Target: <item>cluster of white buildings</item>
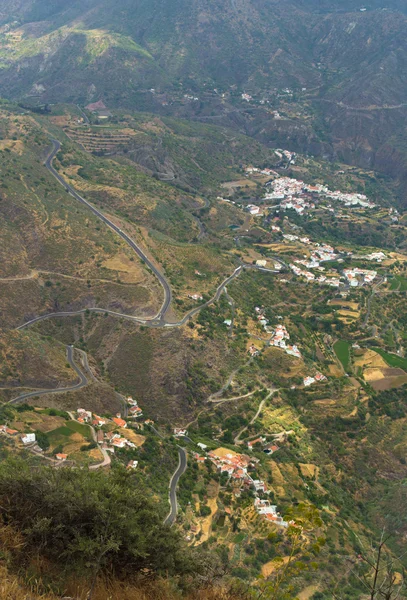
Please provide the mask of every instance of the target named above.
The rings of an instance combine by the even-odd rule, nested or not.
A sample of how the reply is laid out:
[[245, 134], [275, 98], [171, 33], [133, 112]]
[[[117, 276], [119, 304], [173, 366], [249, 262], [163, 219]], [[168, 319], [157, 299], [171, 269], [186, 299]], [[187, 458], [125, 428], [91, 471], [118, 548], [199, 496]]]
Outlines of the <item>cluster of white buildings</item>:
[[362, 256], [363, 259], [371, 261], [375, 261], [379, 263], [381, 263], [386, 257], [386, 255], [381, 251], [377, 252], [373, 252], [367, 255]]
[[[313, 273], [296, 265], [299, 265], [308, 269], [316, 269], [322, 272], [326, 269], [319, 264], [322, 262], [335, 260], [339, 256], [331, 245], [322, 245], [318, 243], [314, 243], [314, 249], [311, 253], [309, 258], [295, 260], [294, 262], [289, 265], [292, 271], [298, 276], [303, 277], [308, 281], [328, 285], [334, 287], [339, 287], [340, 283], [340, 277], [328, 277], [321, 273], [318, 277]], [[310, 238], [298, 238], [298, 236], [289, 236], [290, 238], [294, 238], [306, 244], [311, 244]], [[284, 236], [287, 240], [287, 236]]]
[[371, 284], [377, 275], [377, 272], [372, 270], [366, 270], [358, 268], [354, 268], [352, 269], [345, 269], [343, 272], [345, 278], [349, 284], [353, 287], [363, 286], [365, 284]]
[[[309, 185], [300, 180], [287, 177], [281, 177], [274, 180], [270, 185], [273, 191], [266, 194], [265, 199], [269, 199], [280, 200], [280, 208], [284, 210], [293, 209], [299, 214], [303, 214], [307, 208], [316, 208], [311, 198], [314, 194], [329, 199], [343, 203], [346, 207], [359, 206], [363, 208], [374, 208], [375, 204], [370, 201], [364, 194], [354, 193], [344, 193], [338, 190], [332, 191], [326, 186], [321, 184], [313, 185]], [[334, 210], [329, 204], [328, 209], [334, 212]]]
[[247, 167], [245, 170], [246, 174], [249, 175], [257, 173], [263, 175], [267, 176], [271, 176], [273, 173], [273, 171], [271, 169], [267, 168], [262, 169], [254, 167]]
[[313, 376], [308, 376], [303, 379], [303, 383], [304, 387], [308, 387], [317, 382], [319, 382], [323, 381], [327, 379], [326, 376], [319, 372], [318, 372], [312, 377]]
[[[259, 307], [255, 307], [256, 317], [259, 323], [267, 333], [271, 334], [271, 337], [269, 341], [269, 345], [281, 348], [288, 354], [301, 359], [301, 353], [297, 346], [288, 344], [287, 341], [291, 338], [285, 326], [279, 323], [275, 328], [269, 327], [269, 321], [265, 316], [265, 310]], [[257, 348], [253, 345], [249, 348], [249, 352], [252, 356], [256, 356], [259, 352]], [[280, 319], [283, 317], [277, 317]]]
[[287, 527], [290, 525], [295, 525], [294, 521], [286, 522], [281, 515], [277, 510], [277, 505], [272, 505], [268, 499], [262, 499], [256, 496], [254, 504], [256, 510], [259, 514], [264, 516], [267, 521], [274, 523], [283, 527]]
[[269, 342], [271, 346], [278, 347], [282, 349], [288, 354], [296, 357], [297, 358], [301, 358], [301, 353], [297, 346], [288, 344], [286, 340], [290, 340], [290, 336], [285, 326], [280, 324], [276, 326], [276, 327]]
[[285, 522], [281, 516], [277, 511], [277, 507], [270, 504], [269, 500], [259, 498], [258, 493], [265, 494], [270, 493], [265, 482], [261, 480], [253, 479], [248, 472], [249, 466], [253, 467], [260, 461], [256, 458], [241, 454], [232, 453], [220, 454], [216, 451], [209, 451], [206, 456], [201, 456], [197, 453], [193, 454], [198, 462], [204, 462], [207, 458], [214, 464], [220, 473], [227, 473], [228, 477], [236, 482], [241, 482], [244, 487], [254, 489], [255, 498], [254, 503], [255, 509], [259, 514], [264, 516], [267, 520], [283, 527], [287, 527], [289, 523]]

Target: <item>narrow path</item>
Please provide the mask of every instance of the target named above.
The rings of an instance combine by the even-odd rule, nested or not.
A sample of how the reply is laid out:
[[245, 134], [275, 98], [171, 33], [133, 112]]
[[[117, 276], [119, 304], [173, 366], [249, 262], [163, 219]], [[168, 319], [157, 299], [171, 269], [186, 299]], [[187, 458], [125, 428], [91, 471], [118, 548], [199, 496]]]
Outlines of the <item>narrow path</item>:
[[233, 332], [235, 317], [235, 303], [233, 298], [228, 294], [227, 287], [224, 288], [224, 293], [231, 309], [232, 315], [231, 321], [231, 325], [228, 328], [228, 337], [232, 337], [233, 336]]
[[373, 105], [366, 107], [357, 107], [348, 105], [341, 101], [335, 101], [327, 99], [321, 99], [321, 101], [331, 103], [336, 105], [347, 110], [358, 111], [366, 111], [373, 112], [371, 111], [394, 110], [399, 109], [407, 107], [407, 103], [401, 103], [397, 105], [385, 105], [381, 106]]
[[372, 286], [372, 290], [367, 302], [367, 312], [364, 320], [362, 325], [363, 327], [367, 327], [369, 319], [370, 319], [371, 311], [371, 306], [372, 300], [373, 300], [379, 286], [383, 283], [383, 279], [380, 279], [376, 284]]
[[[103, 461], [99, 463], [89, 466], [89, 470], [96, 470], [103, 467], [110, 466], [111, 462], [111, 458], [109, 454], [106, 450], [102, 448], [98, 445], [98, 447], [101, 452], [103, 456]], [[97, 443], [97, 437], [95, 429], [92, 425], [87, 424], [91, 432], [92, 437], [93, 441]], [[79, 422], [75, 417], [73, 412], [67, 411], [72, 421]]]
[[180, 478], [184, 473], [187, 467], [187, 455], [185, 449], [179, 446], [178, 445], [179, 461], [178, 466], [171, 479], [169, 487], [169, 502], [171, 507], [169, 513], [165, 519], [164, 524], [171, 526], [173, 525], [176, 519], [178, 508], [177, 496], [176, 494], [178, 483]]
[[31, 392], [25, 393], [13, 399], [8, 402], [10, 404], [18, 404], [29, 398], [43, 395], [52, 394], [56, 394], [79, 390], [87, 385], [88, 385], [89, 381], [85, 374], [84, 375], [79, 368], [75, 363], [73, 357], [73, 346], [66, 346], [67, 354], [67, 359], [70, 365], [78, 376], [80, 381], [74, 385], [62, 388], [39, 390]]
[[255, 394], [258, 390], [253, 390], [253, 391], [246, 393], [246, 394], [234, 397], [222, 399], [216, 400], [218, 399], [210, 400], [213, 404], [218, 405], [222, 404], [226, 402], [230, 402], [239, 400], [250, 397]]
[[278, 389], [269, 389], [268, 392], [269, 392], [267, 396], [260, 402], [257, 412], [247, 425], [240, 431], [234, 439], [234, 444], [237, 445], [244, 443], [240, 440], [241, 435], [247, 430], [249, 426], [253, 425], [260, 415], [266, 402], [274, 393], [278, 391]]
[[241, 368], [245, 368], [254, 360], [251, 358], [242, 366], [237, 368], [231, 373], [226, 381], [222, 387], [216, 392], [210, 395], [207, 400], [209, 402], [218, 402], [217, 398], [218, 400], [222, 395], [231, 384], [234, 378]]

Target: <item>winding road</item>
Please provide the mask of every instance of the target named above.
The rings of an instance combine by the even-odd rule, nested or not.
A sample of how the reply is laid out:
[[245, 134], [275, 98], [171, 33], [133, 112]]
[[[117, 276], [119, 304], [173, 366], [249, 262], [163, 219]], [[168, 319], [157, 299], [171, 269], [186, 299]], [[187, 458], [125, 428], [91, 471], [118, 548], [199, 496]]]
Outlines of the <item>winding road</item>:
[[[78, 376], [79, 378], [79, 382], [73, 385], [64, 388], [48, 389], [39, 390], [23, 394], [13, 399], [8, 402], [10, 404], [18, 404], [27, 399], [30, 398], [42, 395], [51, 394], [65, 393], [66, 392], [79, 390], [88, 384], [88, 379], [75, 363], [73, 357], [73, 346], [67, 346], [66, 349], [67, 359], [70, 365]], [[87, 370], [90, 372], [89, 366], [87, 366]], [[87, 358], [86, 360], [86, 366], [87, 364]]]
[[171, 479], [169, 489], [169, 501], [171, 508], [169, 513], [164, 522], [165, 526], [166, 525], [172, 526], [175, 522], [178, 510], [177, 496], [176, 493], [179, 480], [186, 470], [187, 466], [187, 454], [185, 449], [179, 446], [178, 445], [179, 461], [178, 466]]
[[[246, 269], [255, 269], [270, 273], [278, 273], [279, 271], [264, 268], [249, 264], [240, 264], [217, 288], [212, 298], [186, 313], [182, 319], [177, 322], [166, 322], [166, 315], [171, 305], [172, 297], [172, 290], [166, 278], [131, 237], [94, 206], [86, 200], [69, 184], [63, 178], [53, 166], [53, 160], [61, 148], [61, 144], [57, 139], [52, 139], [52, 148], [44, 163], [46, 167], [58, 182], [77, 200], [86, 207], [129, 245], [143, 262], [147, 265], [156, 276], [164, 291], [164, 298], [160, 309], [154, 317], [144, 319], [102, 308], [93, 307], [70, 312], [66, 311], [49, 313], [36, 317], [20, 325], [17, 329], [21, 330], [35, 323], [51, 318], [78, 316], [91, 312], [110, 315], [135, 322], [142, 325], [152, 327], [180, 327], [186, 324], [188, 320], [204, 308], [218, 301], [223, 292], [227, 293], [227, 286]], [[41, 390], [23, 394], [11, 400], [10, 404], [16, 404], [35, 396], [60, 393], [77, 390], [87, 385], [89, 381], [88, 377], [80, 370], [73, 360], [73, 346], [67, 346], [67, 358], [69, 363], [79, 377], [79, 383], [65, 388], [59, 388], [52, 390]], [[187, 454], [184, 448], [178, 446], [179, 464], [171, 479], [169, 489], [169, 500], [171, 509], [164, 523], [170, 526], [175, 522], [178, 510], [178, 506], [176, 493], [179, 480], [187, 468]], [[84, 368], [92, 380], [95, 378], [88, 365], [86, 353], [81, 351]], [[103, 453], [104, 462], [92, 467], [96, 468], [110, 464], [110, 457]], [[204, 235], [204, 230], [200, 228], [200, 236]], [[264, 406], [262, 402], [258, 412]]]
[[52, 139], [53, 146], [44, 163], [46, 167], [61, 185], [77, 200], [86, 206], [96, 216], [101, 220], [125, 241], [151, 270], [155, 274], [164, 290], [164, 299], [160, 310], [154, 317], [145, 319], [103, 308], [92, 307], [75, 311], [66, 311], [49, 313], [38, 316], [20, 325], [17, 329], [22, 329], [35, 323], [51, 318], [76, 316], [90, 312], [110, 315], [132, 321], [145, 326], [154, 327], [180, 327], [186, 324], [188, 320], [201, 310], [217, 301], [229, 283], [239, 276], [244, 269], [254, 269], [264, 272], [278, 274], [279, 271], [266, 268], [251, 264], [240, 264], [218, 287], [213, 297], [206, 302], [191, 310], [178, 322], [169, 322], [164, 318], [170, 307], [172, 299], [172, 290], [166, 278], [157, 268], [133, 239], [90, 203], [77, 193], [75, 189], [63, 179], [53, 166], [53, 160], [62, 146], [58, 140]]
[[61, 144], [58, 140], [52, 139], [53, 148], [44, 163], [46, 167], [60, 184], [77, 200], [83, 204], [97, 216], [101, 220], [124, 240], [136, 253], [139, 257], [152, 271], [155, 274], [164, 290], [164, 300], [160, 310], [154, 318], [159, 320], [163, 319], [171, 303], [172, 296], [171, 289], [166, 279], [153, 263], [131, 237], [124, 232], [101, 212], [90, 203], [77, 193], [75, 189], [69, 184], [65, 180], [56, 170], [53, 166], [53, 160], [61, 148]]

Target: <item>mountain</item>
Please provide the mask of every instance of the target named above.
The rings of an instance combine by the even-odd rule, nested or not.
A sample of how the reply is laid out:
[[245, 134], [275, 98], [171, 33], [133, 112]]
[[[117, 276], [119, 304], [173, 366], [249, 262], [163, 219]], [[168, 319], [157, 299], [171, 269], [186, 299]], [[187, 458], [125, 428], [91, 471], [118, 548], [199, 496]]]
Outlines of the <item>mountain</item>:
[[[157, 0], [141, 2], [96, 0], [68, 3], [58, 0], [50, 2], [6, 0], [0, 14], [0, 91], [3, 96], [37, 103], [66, 101], [83, 104], [102, 99], [107, 106], [146, 110], [172, 115], [216, 121], [228, 115], [227, 125], [256, 136], [264, 143], [282, 145], [286, 139], [293, 150], [310, 152], [391, 173], [391, 169], [382, 155], [395, 152], [394, 138], [407, 123], [407, 17], [405, 3], [397, 0], [386, 2], [369, 2], [362, 13], [360, 2], [290, 0], [283, 3], [272, 0], [231, 0], [225, 3], [214, 0]], [[283, 124], [273, 121], [269, 111], [257, 105], [258, 127], [252, 115], [233, 111], [236, 102], [230, 102], [243, 91], [271, 98], [270, 103], [275, 105], [286, 87], [294, 92], [290, 101], [295, 113], [306, 109], [307, 118]], [[197, 96], [199, 100], [180, 113], [176, 99], [186, 95]], [[405, 175], [403, 166], [396, 174], [404, 181]]]
[[[209, 600], [366, 598], [390, 585], [386, 598], [405, 597], [407, 438], [407, 221], [404, 193], [407, 188], [406, 136], [407, 22], [405, 0], [363, 5], [351, 0], [190, 0], [82, 0], [2, 0], [0, 14], [0, 457], [0, 538], [7, 543], [0, 559], [0, 571], [23, 595], [49, 592], [103, 599], [107, 585], [112, 600], [140, 597]], [[174, 540], [187, 564], [182, 566], [168, 541]], [[35, 445], [24, 445], [25, 433], [35, 436]], [[65, 549], [62, 554], [48, 551], [56, 545]]]

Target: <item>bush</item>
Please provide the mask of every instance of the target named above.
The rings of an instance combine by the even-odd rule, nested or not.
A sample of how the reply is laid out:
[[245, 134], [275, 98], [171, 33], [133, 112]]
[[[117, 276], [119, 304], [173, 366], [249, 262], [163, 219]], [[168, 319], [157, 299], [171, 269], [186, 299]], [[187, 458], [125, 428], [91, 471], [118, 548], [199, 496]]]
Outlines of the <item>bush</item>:
[[211, 514], [211, 510], [209, 506], [205, 505], [200, 508], [200, 515], [204, 517], [208, 516]]
[[162, 524], [163, 516], [158, 509], [157, 503], [140, 488], [140, 482], [123, 468], [117, 468], [109, 474], [75, 469], [54, 469], [47, 467], [32, 469], [23, 461], [10, 459], [0, 464], [0, 518], [23, 539], [25, 560], [41, 556], [44, 562], [78, 574], [94, 576], [105, 571], [118, 576], [146, 569], [151, 573], [186, 574], [195, 572], [198, 566], [177, 532]]
[[50, 447], [50, 443], [48, 438], [46, 434], [40, 431], [36, 431], [35, 433], [36, 437], [36, 441], [38, 445], [41, 449], [45, 451], [46, 450]]

